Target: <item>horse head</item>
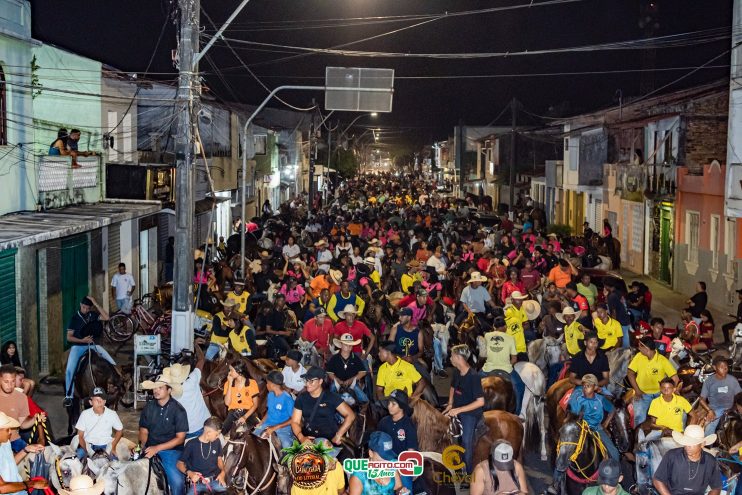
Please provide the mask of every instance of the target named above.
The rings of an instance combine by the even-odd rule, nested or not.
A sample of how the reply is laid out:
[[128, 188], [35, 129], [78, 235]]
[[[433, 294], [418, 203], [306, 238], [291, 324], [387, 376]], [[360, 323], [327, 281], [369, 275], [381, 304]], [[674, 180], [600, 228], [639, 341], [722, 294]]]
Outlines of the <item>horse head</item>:
[[302, 355], [302, 363], [305, 367], [312, 366], [322, 366], [322, 360], [315, 346], [317, 340], [311, 341], [307, 341], [300, 338], [296, 343], [297, 349]]
[[631, 427], [631, 420], [630, 415], [627, 409], [626, 404], [622, 398], [618, 398], [612, 400], [615, 412], [609, 428], [613, 440], [618, 450], [623, 453], [633, 451], [634, 437], [634, 433]]
[[501, 376], [496, 375], [492, 376], [488, 376], [481, 379], [483, 394], [485, 402], [484, 411], [495, 410], [501, 410], [511, 412], [515, 410], [515, 393], [512, 383], [506, 373], [502, 372]]
[[58, 489], [69, 489], [71, 479], [83, 473], [83, 464], [77, 457], [75, 451], [69, 446], [58, 446], [51, 444], [45, 448], [44, 455], [45, 459], [51, 466], [54, 472], [50, 475], [53, 485]]
[[410, 401], [413, 409], [412, 420], [416, 426], [418, 431], [426, 433], [419, 436], [420, 451], [435, 452], [440, 452], [447, 446], [453, 443], [452, 437], [450, 431], [451, 419], [442, 413], [432, 405], [423, 399], [413, 399]]
[[568, 468], [571, 462], [571, 458], [576, 450], [581, 432], [581, 428], [577, 421], [572, 417], [560, 427], [559, 433], [555, 463], [556, 469], [561, 472], [565, 472]]
[[273, 462], [270, 441], [262, 439], [252, 434], [251, 429], [245, 425], [235, 425], [230, 434], [230, 438], [225, 445], [223, 451], [225, 477], [226, 485], [239, 492], [249, 491], [254, 494], [262, 492], [270, 492], [269, 487], [275, 482], [275, 476], [270, 476]]
[[742, 439], [742, 416], [733, 410], [724, 414], [717, 428], [719, 443], [720, 447], [727, 451], [734, 445]]
[[621, 395], [625, 387], [624, 387], [623, 383], [628, 372], [628, 366], [631, 359], [636, 351], [632, 349], [627, 349], [621, 348], [609, 351], [606, 355], [609, 361], [610, 379], [608, 386], [609, 391], [615, 396]]

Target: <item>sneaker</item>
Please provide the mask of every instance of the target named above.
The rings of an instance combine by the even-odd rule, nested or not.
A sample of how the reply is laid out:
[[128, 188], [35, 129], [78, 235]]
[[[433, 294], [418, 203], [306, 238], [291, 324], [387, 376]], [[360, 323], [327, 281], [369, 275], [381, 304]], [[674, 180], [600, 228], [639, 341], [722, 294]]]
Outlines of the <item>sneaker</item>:
[[63, 403], [63, 407], [68, 408], [72, 407], [73, 403], [73, 399], [70, 397], [65, 397]]
[[442, 370], [437, 370], [435, 371], [435, 375], [439, 377], [446, 378], [449, 376], [446, 371], [441, 369]]

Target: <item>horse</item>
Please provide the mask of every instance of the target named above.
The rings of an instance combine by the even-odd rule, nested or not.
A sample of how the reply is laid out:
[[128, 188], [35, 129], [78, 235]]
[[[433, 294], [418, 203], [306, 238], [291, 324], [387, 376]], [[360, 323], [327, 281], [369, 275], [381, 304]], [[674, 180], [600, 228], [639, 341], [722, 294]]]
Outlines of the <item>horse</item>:
[[302, 355], [302, 365], [307, 369], [309, 366], [322, 368], [324, 367], [324, 357], [320, 354], [315, 345], [317, 341], [306, 341], [300, 338], [296, 342], [297, 349]]
[[562, 337], [558, 339], [547, 335], [546, 337], [532, 341], [528, 344], [527, 351], [530, 363], [533, 363], [541, 369], [545, 376], [549, 376], [549, 370], [551, 366], [563, 362], [562, 356], [564, 355], [564, 346]]
[[560, 427], [559, 432], [555, 465], [556, 470], [565, 474], [553, 481], [559, 484], [559, 494], [577, 495], [582, 493], [587, 484], [596, 481], [599, 463], [608, 455], [602, 450], [596, 433], [592, 432], [584, 421], [576, 421], [571, 418]]
[[49, 472], [50, 480], [50, 484], [58, 493], [60, 489], [69, 489], [69, 485], [72, 478], [83, 473], [84, 467], [82, 463], [77, 457], [74, 449], [67, 445], [62, 446], [58, 446], [54, 444], [48, 444], [41, 453], [26, 456], [18, 465], [19, 473], [28, 472], [31, 461], [37, 458], [37, 456], [43, 456], [44, 461], [49, 464], [50, 468]]
[[522, 401], [521, 411], [517, 413], [526, 420], [524, 440], [529, 445], [535, 445], [536, 433], [538, 431], [540, 448], [540, 455], [542, 460], [547, 460], [548, 456], [546, 442], [546, 427], [544, 403], [546, 387], [546, 380], [544, 375], [540, 368], [534, 364], [529, 362], [519, 362], [515, 364], [515, 371], [519, 374], [525, 385], [525, 392]]
[[633, 349], [618, 348], [610, 350], [606, 353], [609, 363], [610, 374], [609, 381], [607, 388], [614, 397], [621, 396], [629, 387], [623, 385], [628, 372], [628, 366], [631, 360], [637, 351]]
[[[485, 403], [484, 408], [485, 411], [496, 410], [511, 412], [515, 412], [516, 402], [515, 392], [510, 378], [498, 374], [496, 375], [482, 377], [481, 381]], [[504, 371], [502, 375], [508, 375]]]
[[[103, 467], [99, 473], [98, 478], [104, 480], [104, 495], [137, 495], [141, 494], [152, 495], [161, 495], [165, 493], [158, 482], [158, 476], [152, 465], [152, 461], [144, 458], [133, 461], [114, 461]], [[160, 480], [163, 488], [166, 481], [164, 478]]]
[[106, 406], [117, 411], [120, 402], [125, 407], [131, 407], [134, 403], [127, 403], [122, 400], [127, 390], [131, 389], [133, 381], [130, 373], [122, 374], [112, 365], [100, 356], [91, 348], [86, 355], [81, 358], [74, 379], [74, 398], [72, 406], [67, 409], [68, 417], [68, 434], [71, 435], [74, 431], [74, 427], [82, 409], [82, 402], [91, 395], [95, 387], [102, 387], [108, 395]]
[[[271, 439], [266, 440], [253, 435], [248, 427], [241, 425], [235, 425], [230, 433], [230, 438], [224, 446], [222, 453], [224, 461], [225, 480], [227, 487], [241, 493], [272, 495], [279, 493], [283, 494], [288, 493], [288, 477], [284, 471], [285, 467], [281, 466], [279, 450], [274, 446]], [[279, 478], [281, 482], [279, 488]]]

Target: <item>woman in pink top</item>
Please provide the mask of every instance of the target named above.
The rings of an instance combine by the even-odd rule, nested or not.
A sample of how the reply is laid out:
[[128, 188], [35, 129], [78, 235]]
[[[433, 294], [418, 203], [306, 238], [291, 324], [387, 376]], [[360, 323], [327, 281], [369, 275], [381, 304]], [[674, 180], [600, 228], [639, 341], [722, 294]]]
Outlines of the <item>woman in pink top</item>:
[[283, 294], [286, 298], [286, 303], [297, 315], [302, 314], [301, 307], [306, 293], [303, 287], [297, 284], [297, 279], [293, 277], [289, 277], [287, 282], [283, 284], [279, 290], [279, 293]]
[[510, 297], [513, 292], [518, 291], [522, 294], [526, 293], [526, 291], [523, 282], [519, 280], [519, 274], [517, 269], [511, 268], [509, 272], [509, 280], [504, 283], [501, 290], [501, 299], [504, 305], [506, 303], [506, 299]]

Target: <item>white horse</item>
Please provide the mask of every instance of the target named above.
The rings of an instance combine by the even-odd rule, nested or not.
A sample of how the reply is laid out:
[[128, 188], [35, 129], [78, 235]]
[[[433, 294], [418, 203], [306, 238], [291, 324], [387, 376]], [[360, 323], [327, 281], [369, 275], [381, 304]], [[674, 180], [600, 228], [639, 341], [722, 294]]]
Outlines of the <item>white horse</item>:
[[606, 353], [609, 363], [610, 374], [609, 381], [607, 388], [614, 397], [621, 397], [623, 393], [627, 388], [623, 383], [627, 375], [628, 369], [628, 365], [636, 351], [634, 349], [619, 348], [610, 350]]
[[[69, 489], [69, 484], [72, 478], [81, 474], [84, 468], [82, 462], [77, 458], [75, 450], [69, 446], [58, 446], [54, 444], [47, 445], [42, 454], [45, 460], [50, 466], [50, 482], [57, 492], [62, 489]], [[23, 464], [30, 462], [32, 456], [26, 456], [19, 466], [20, 472], [25, 472], [28, 466]]]
[[323, 368], [323, 358], [320, 354], [315, 345], [317, 341], [307, 341], [300, 338], [296, 343], [297, 349], [302, 355], [302, 364], [306, 367], [310, 366]]
[[566, 350], [563, 341], [563, 336], [556, 338], [548, 336], [541, 339], [537, 339], [529, 343], [527, 349], [529, 360], [541, 369], [545, 376], [548, 375], [549, 367], [554, 364], [562, 363], [566, 357]]
[[525, 448], [527, 440], [530, 445], [532, 436], [538, 427], [540, 437], [540, 455], [542, 460], [547, 460], [548, 456], [546, 441], [547, 429], [546, 431], [545, 408], [545, 403], [546, 381], [545, 376], [539, 367], [532, 363], [528, 362], [519, 362], [514, 365], [515, 371], [519, 374], [525, 385], [525, 391], [522, 402], [520, 416], [525, 419], [525, 433], [523, 439]]
[[145, 493], [148, 495], [161, 495], [163, 492], [158, 486], [156, 474], [150, 468], [148, 459], [141, 459], [136, 461], [115, 461], [102, 468], [97, 479], [104, 479], [104, 495], [140, 495]]

